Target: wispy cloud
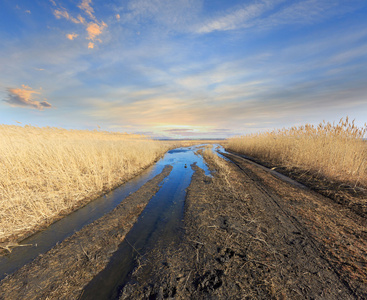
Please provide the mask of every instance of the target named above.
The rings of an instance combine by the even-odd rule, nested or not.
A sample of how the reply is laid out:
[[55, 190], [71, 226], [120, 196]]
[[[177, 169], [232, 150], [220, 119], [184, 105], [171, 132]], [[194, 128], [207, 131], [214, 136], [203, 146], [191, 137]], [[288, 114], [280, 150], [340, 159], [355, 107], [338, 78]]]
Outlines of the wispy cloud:
[[[331, 111], [357, 111], [362, 115], [366, 111], [367, 35], [362, 17], [367, 8], [366, 4], [355, 16], [345, 12], [353, 9], [366, 0], [287, 0], [210, 1], [200, 0], [145, 0], [107, 1], [79, 0], [73, 1], [49, 0], [51, 19], [36, 19], [39, 25], [28, 39], [13, 38], [4, 31], [5, 40], [0, 57], [0, 64], [4, 70], [0, 79], [3, 86], [0, 95], [5, 110], [31, 115], [28, 110], [11, 109], [9, 105], [46, 110], [48, 102], [43, 100], [42, 90], [16, 86], [20, 80], [35, 88], [41, 83], [46, 87], [53, 106], [57, 106], [59, 110], [49, 110], [61, 120], [66, 115], [70, 116], [64, 124], [72, 119], [76, 127], [100, 123], [134, 131], [154, 131], [160, 134], [190, 136], [210, 132], [214, 136], [240, 131], [251, 130], [294, 122], [296, 118], [322, 119], [324, 114], [332, 115]], [[27, 15], [28, 20], [39, 14], [36, 10], [37, 5], [31, 5], [32, 15]], [[102, 41], [104, 51], [87, 51], [87, 47], [95, 50]], [[25, 6], [16, 12], [24, 17]], [[45, 21], [49, 26], [46, 30]]]
[[[64, 18], [76, 24], [80, 24], [84, 26], [87, 34], [86, 39], [89, 40], [88, 44], [88, 48], [93, 49], [96, 41], [102, 42], [99, 37], [107, 27], [107, 24], [103, 21], [98, 21], [94, 14], [94, 10], [92, 6], [91, 7], [92, 1], [90, 0], [82, 0], [81, 4], [77, 6], [85, 13], [87, 17], [90, 21], [89, 22], [83, 17], [80, 14], [76, 17], [71, 16], [69, 12], [64, 8], [60, 6], [52, 11], [57, 19]], [[74, 33], [72, 34], [67, 34], [66, 37], [71, 40], [72, 40], [79, 35]], [[57, 6], [56, 1], [51, 1], [53, 5]]]
[[3, 101], [7, 103], [11, 106], [18, 107], [26, 107], [41, 110], [52, 107], [52, 105], [48, 102], [46, 100], [42, 101], [35, 100], [35, 95], [39, 95], [42, 93], [39, 91], [35, 90], [28, 86], [24, 85], [23, 84], [21, 88], [9, 88], [7, 89], [8, 93], [8, 97], [4, 100]]
[[255, 18], [261, 16], [265, 12], [274, 7], [275, 3], [280, 1], [261, 1], [249, 5], [245, 5], [216, 18], [210, 20], [205, 23], [199, 27], [196, 31], [198, 33], [209, 33], [215, 31], [223, 31], [236, 29], [241, 27], [245, 27], [247, 22]]
[[54, 13], [55, 17], [58, 19], [64, 18], [71, 21], [76, 24], [82, 23], [82, 25], [85, 21], [85, 19], [80, 15], [79, 14], [77, 18], [72, 17], [69, 13], [68, 13], [66, 9], [62, 8], [58, 9], [55, 9], [53, 13]]
[[179, 128], [175, 129], [168, 129], [161, 131], [165, 134], [167, 134], [171, 137], [181, 138], [184, 137], [199, 137], [205, 135], [206, 137], [217, 138], [222, 138], [229, 135], [234, 135], [234, 133], [231, 134], [231, 130], [229, 129], [222, 129], [218, 130], [218, 129], [211, 130], [207, 128]]
[[148, 21], [152, 26], [143, 29], [146, 30], [153, 31], [157, 30], [160, 34], [175, 31], [188, 31], [192, 24], [198, 22], [201, 9], [204, 1], [202, 0], [174, 0], [176, 1], [158, 0], [149, 1], [143, 0], [128, 0], [126, 5], [120, 12], [121, 21], [129, 25], [134, 24], [139, 25]]
[[352, 3], [347, 4], [340, 0], [336, 1], [326, 0], [307, 0], [295, 1], [286, 5], [282, 5], [285, 0], [263, 0], [243, 5], [200, 23], [196, 27], [194, 31], [200, 34], [210, 33], [216, 31], [224, 31], [256, 27], [258, 30], [263, 29], [273, 29], [278, 26], [289, 24], [310, 24], [320, 22], [335, 15], [344, 14], [350, 11], [357, 10], [362, 1], [358, 0], [351, 0]]
[[94, 15], [94, 10], [91, 6], [92, 1], [90, 0], [82, 0], [82, 2], [78, 7], [86, 13], [89, 17], [91, 19], [97, 22], [96, 17]]

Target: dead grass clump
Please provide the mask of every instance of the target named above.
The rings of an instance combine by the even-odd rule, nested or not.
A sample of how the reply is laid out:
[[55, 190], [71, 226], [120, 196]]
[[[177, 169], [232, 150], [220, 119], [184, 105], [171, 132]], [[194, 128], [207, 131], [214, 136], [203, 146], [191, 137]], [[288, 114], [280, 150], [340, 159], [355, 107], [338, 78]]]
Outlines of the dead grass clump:
[[110, 190], [131, 178], [152, 163], [167, 150], [169, 146], [162, 142], [150, 140], [144, 136], [104, 131], [70, 130], [49, 127], [43, 128], [28, 126], [22, 127], [18, 126], [0, 125], [0, 242], [10, 238], [15, 239], [20, 235], [51, 222], [59, 215], [72, 211], [103, 192]]
[[213, 145], [205, 145], [202, 154], [204, 159], [207, 161], [211, 162], [210, 166], [214, 166], [217, 170], [223, 171], [220, 173], [224, 173], [226, 176], [229, 172], [229, 169], [227, 165], [224, 160], [219, 157], [216, 153], [214, 153]]
[[257, 158], [264, 161], [290, 169], [295, 168], [309, 172], [316, 175], [325, 177], [332, 181], [344, 182], [355, 187], [360, 186], [367, 187], [367, 144], [365, 140], [367, 129], [367, 125], [363, 128], [356, 127], [353, 121], [349, 121], [348, 116], [345, 120], [341, 119], [337, 124], [324, 121], [317, 126], [307, 124], [303, 126], [271, 131], [267, 132], [231, 138], [228, 141], [227, 148], [233, 151]]

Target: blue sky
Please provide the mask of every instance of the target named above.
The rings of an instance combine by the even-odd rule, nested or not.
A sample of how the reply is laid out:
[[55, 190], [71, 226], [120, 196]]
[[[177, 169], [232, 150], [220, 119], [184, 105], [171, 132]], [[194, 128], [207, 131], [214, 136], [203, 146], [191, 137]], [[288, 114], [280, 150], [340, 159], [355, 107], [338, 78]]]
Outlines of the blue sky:
[[276, 0], [239, 1], [209, 0], [117, 0], [110, 1], [93, 0], [0, 0], [0, 113], [1, 123], [84, 129], [100, 128], [104, 130], [147, 134], [156, 137], [179, 138], [218, 138], [322, 121], [336, 121], [348, 115], [361, 127], [367, 120], [367, 2], [363, 0], [296, 0], [292, 1]]

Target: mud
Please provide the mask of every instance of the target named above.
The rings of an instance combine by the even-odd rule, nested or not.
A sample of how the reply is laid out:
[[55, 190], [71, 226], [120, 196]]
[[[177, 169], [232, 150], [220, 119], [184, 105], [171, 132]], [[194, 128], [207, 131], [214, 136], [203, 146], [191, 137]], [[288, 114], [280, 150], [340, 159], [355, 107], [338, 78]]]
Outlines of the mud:
[[54, 247], [54, 248], [45, 254], [40, 256], [31, 263], [20, 269], [0, 282], [0, 299], [77, 299], [82, 292], [82, 288], [107, 265], [110, 258], [133, 225], [149, 201], [160, 189], [160, 184], [171, 172], [173, 166], [166, 166], [162, 172], [144, 185], [136, 192], [128, 197], [111, 212], [103, 217], [92, 223]]
[[[157, 239], [148, 252], [135, 258], [135, 267], [114, 299], [334, 299], [367, 299], [367, 219], [351, 210], [348, 204], [339, 203], [314, 191], [281, 179], [272, 172], [260, 167], [237, 155], [226, 155], [231, 162], [209, 158], [207, 162], [214, 176], [207, 176], [204, 170], [194, 164], [190, 166], [194, 171], [186, 196], [182, 238], [171, 240]], [[36, 260], [0, 282], [0, 299], [78, 299], [83, 293], [83, 288], [105, 268], [116, 250], [147, 203], [159, 189], [159, 184], [170, 171], [167, 167], [163, 173], [146, 184], [109, 214], [84, 228]]]
[[291, 178], [300, 183], [301, 183], [316, 192], [334, 200], [337, 203], [343, 205], [343, 207], [350, 209], [355, 213], [367, 219], [367, 191], [366, 187], [352, 186], [344, 182], [340, 182], [336, 180], [332, 181], [318, 172], [307, 171], [294, 167], [288, 167], [278, 166], [266, 161], [260, 160], [259, 159], [230, 151], [228, 154], [232, 154], [246, 159], [250, 162], [258, 163], [260, 167], [264, 166], [269, 168], [271, 173], [274, 169], [279, 174], [284, 175], [289, 178]]
[[148, 254], [134, 273], [132, 280], [122, 290], [120, 299], [298, 299], [365, 299], [367, 296], [366, 275], [367, 248], [365, 230], [366, 220], [355, 214], [351, 215], [350, 210], [342, 207], [331, 200], [309, 190], [305, 190], [286, 182], [238, 157], [231, 157], [235, 164], [227, 164], [227, 169], [219, 168], [211, 161], [210, 166], [218, 169], [213, 178], [208, 178], [199, 167], [193, 166], [195, 173], [188, 191], [185, 210], [185, 236], [183, 242], [162, 251], [159, 246]]

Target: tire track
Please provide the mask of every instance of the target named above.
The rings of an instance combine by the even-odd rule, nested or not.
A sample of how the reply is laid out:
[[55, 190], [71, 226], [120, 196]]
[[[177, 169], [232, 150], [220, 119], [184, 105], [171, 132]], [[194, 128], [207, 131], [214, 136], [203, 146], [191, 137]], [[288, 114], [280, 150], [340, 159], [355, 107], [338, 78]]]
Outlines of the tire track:
[[[284, 208], [281, 203], [282, 201], [279, 197], [275, 195], [271, 188], [264, 185], [263, 180], [251, 170], [245, 167], [240, 163], [248, 163], [257, 167], [261, 167], [261, 169], [266, 169], [266, 168], [244, 158], [230, 153], [220, 153], [226, 157], [250, 180], [252, 185], [257, 189], [264, 199], [264, 201], [270, 200], [277, 208], [282, 216], [286, 218], [294, 227], [297, 231], [293, 231], [299, 233], [306, 238], [314, 253], [308, 253], [305, 246], [303, 246], [304, 255], [318, 255], [322, 260], [337, 277], [340, 282], [346, 289], [352, 297], [358, 299], [359, 297], [356, 292], [346, 280], [342, 276], [334, 264], [326, 257], [324, 246], [314, 239], [313, 237], [297, 218]], [[286, 180], [287, 184], [292, 184], [296, 188], [302, 188], [290, 180]], [[270, 173], [271, 170], [264, 170]], [[276, 176], [277, 177], [282, 180], [283, 179]]]

